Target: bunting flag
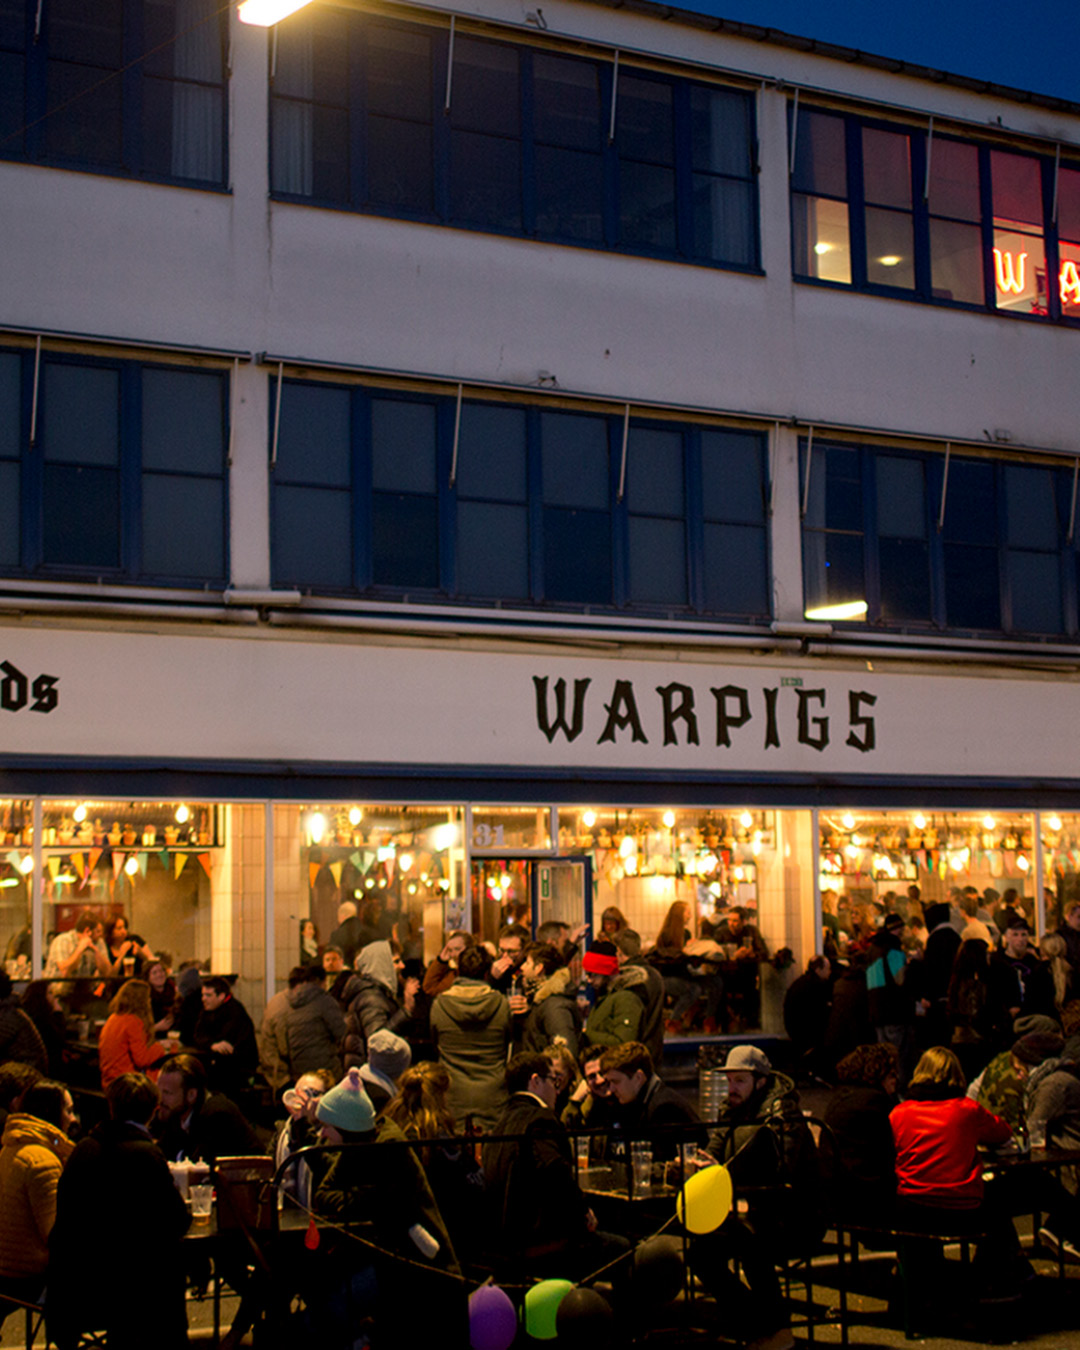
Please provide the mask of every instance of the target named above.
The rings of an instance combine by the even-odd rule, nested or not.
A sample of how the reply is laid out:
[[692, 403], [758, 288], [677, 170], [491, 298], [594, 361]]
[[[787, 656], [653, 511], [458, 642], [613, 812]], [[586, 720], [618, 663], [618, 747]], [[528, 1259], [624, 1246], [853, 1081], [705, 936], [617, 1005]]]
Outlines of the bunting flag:
[[140, 873], [144, 879], [147, 874], [149, 855], [146, 851], [138, 853], [137, 857]]
[[330, 864], [329, 867], [336, 887], [340, 888], [343, 864], [340, 860]]
[[118, 878], [123, 868], [126, 859], [123, 853], [114, 849], [111, 854], [113, 875], [114, 882]]
[[80, 852], [71, 855], [71, 864], [81, 882], [85, 869], [85, 860], [83, 854]]
[[359, 851], [355, 851], [350, 856], [349, 860], [354, 868], [359, 871], [365, 870], [361, 859], [361, 855]]
[[309, 862], [309, 886], [314, 889], [317, 877], [322, 867], [322, 863]]
[[54, 882], [59, 874], [61, 868], [62, 860], [59, 856], [49, 856], [46, 861], [49, 872]]
[[168, 871], [170, 866], [170, 853], [166, 848], [158, 852], [157, 856], [163, 870]]
[[211, 855], [208, 853], [199, 853], [198, 860], [209, 879], [211, 876]]
[[18, 870], [21, 859], [19, 852], [15, 850], [10, 850], [6, 856], [6, 861], [13, 869]]
[[174, 855], [174, 871], [175, 879], [179, 878], [187, 863], [189, 854], [183, 853], [178, 853]]
[[87, 868], [86, 879], [88, 880], [94, 871], [103, 851], [101, 848], [92, 848], [89, 853]]

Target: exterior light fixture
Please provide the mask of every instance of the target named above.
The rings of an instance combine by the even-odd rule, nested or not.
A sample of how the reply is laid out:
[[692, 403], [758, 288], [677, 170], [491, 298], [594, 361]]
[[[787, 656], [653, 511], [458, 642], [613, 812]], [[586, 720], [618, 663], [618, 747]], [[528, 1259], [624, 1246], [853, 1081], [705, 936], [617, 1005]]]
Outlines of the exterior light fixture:
[[243, 0], [238, 7], [238, 18], [244, 23], [257, 26], [270, 27], [306, 6], [311, 0]]
[[825, 605], [805, 610], [804, 617], [809, 620], [816, 621], [834, 621], [853, 620], [865, 617], [868, 607], [866, 600], [852, 601]]

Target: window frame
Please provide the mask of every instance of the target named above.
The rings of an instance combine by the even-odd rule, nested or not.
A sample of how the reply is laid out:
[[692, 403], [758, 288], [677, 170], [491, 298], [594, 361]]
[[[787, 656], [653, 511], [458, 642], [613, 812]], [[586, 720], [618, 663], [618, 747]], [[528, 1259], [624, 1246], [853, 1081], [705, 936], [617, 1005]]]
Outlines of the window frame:
[[[423, 223], [512, 238], [762, 275], [757, 112], [752, 90], [621, 62], [618, 76], [662, 83], [672, 90], [676, 240], [673, 249], [623, 243], [620, 236], [618, 98], [616, 94], [616, 137], [610, 141], [607, 133], [611, 110], [614, 65], [609, 61], [556, 48], [510, 41], [457, 29], [457, 39], [512, 49], [517, 54], [519, 75], [517, 148], [520, 171], [520, 228], [471, 223], [454, 214], [450, 147], [453, 134], [453, 97], [458, 75], [451, 77], [451, 116], [444, 115], [449, 32], [444, 28], [395, 18], [348, 15], [347, 123], [348, 196], [345, 201], [275, 187], [275, 108], [277, 99], [316, 106], [319, 100], [275, 93], [272, 76], [269, 91], [271, 200]], [[366, 100], [370, 34], [373, 28], [425, 33], [430, 39], [431, 174], [433, 209], [428, 212], [371, 201], [364, 175], [371, 155], [368, 128], [371, 116]], [[601, 165], [602, 238], [596, 240], [538, 227], [537, 150], [552, 147], [541, 135], [537, 119], [534, 65], [536, 56], [548, 56], [592, 66], [597, 71], [599, 88], [598, 147]], [[745, 99], [748, 134], [746, 178], [717, 170], [712, 177], [746, 185], [753, 203], [747, 259], [724, 260], [698, 255], [694, 248], [693, 190], [695, 173], [691, 150], [691, 90], [698, 87], [736, 93]], [[281, 26], [281, 41], [288, 41], [288, 19]]]

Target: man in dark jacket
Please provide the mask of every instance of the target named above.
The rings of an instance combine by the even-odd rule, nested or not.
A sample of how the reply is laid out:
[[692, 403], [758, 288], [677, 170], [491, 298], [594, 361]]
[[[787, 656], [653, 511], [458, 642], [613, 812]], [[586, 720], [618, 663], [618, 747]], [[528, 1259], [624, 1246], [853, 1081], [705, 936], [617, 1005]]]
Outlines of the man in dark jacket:
[[[78, 1144], [61, 1176], [57, 1191], [56, 1221], [51, 1234], [47, 1306], [48, 1334], [60, 1347], [74, 1346], [81, 1331], [105, 1329], [110, 1350], [140, 1350], [151, 1342], [165, 1350], [188, 1345], [181, 1241], [191, 1219], [162, 1155], [147, 1127], [157, 1104], [157, 1091], [143, 1073], [126, 1073], [113, 1080], [106, 1092], [110, 1117]], [[88, 1233], [88, 1216], [92, 1216], [92, 1232]]]
[[48, 1073], [48, 1056], [44, 1042], [35, 1024], [21, 1007], [13, 994], [12, 982], [6, 972], [0, 971], [0, 1063], [13, 1061], [29, 1065], [44, 1074]]
[[617, 948], [609, 941], [601, 939], [590, 944], [582, 961], [586, 976], [596, 992], [596, 1002], [586, 1021], [585, 1038], [587, 1045], [605, 1047], [639, 1040], [645, 1005], [633, 990], [646, 984], [646, 974], [642, 967], [630, 966], [620, 970]]
[[653, 1065], [658, 1068], [662, 1060], [664, 1041], [664, 1011], [665, 993], [663, 977], [655, 967], [641, 958], [642, 945], [640, 935], [632, 928], [624, 928], [613, 936], [612, 942], [616, 949], [620, 973], [640, 971], [644, 973], [644, 981], [630, 984], [632, 991], [642, 1002], [642, 1017], [637, 1037], [648, 1049]]
[[923, 960], [919, 966], [918, 996], [924, 1016], [920, 1020], [920, 1040], [924, 1045], [939, 1044], [948, 1045], [950, 1037], [947, 1010], [947, 997], [954, 961], [962, 941], [958, 931], [950, 923], [950, 906], [944, 902], [924, 907], [927, 936]]
[[290, 1077], [295, 1080], [306, 1072], [324, 1068], [330, 1070], [336, 1081], [342, 1076], [342, 1046], [346, 1031], [345, 1016], [338, 1001], [324, 988], [324, 971], [321, 965], [312, 965], [305, 968], [303, 980], [289, 992], [286, 1011], [276, 1024], [279, 1052], [288, 1066]]
[[596, 1232], [596, 1221], [577, 1183], [568, 1135], [554, 1114], [555, 1086], [550, 1077], [551, 1062], [541, 1054], [525, 1053], [512, 1058], [506, 1068], [505, 1081], [509, 1099], [494, 1132], [500, 1136], [524, 1136], [523, 1140], [508, 1139], [484, 1145], [483, 1166], [499, 1260], [506, 1263], [507, 1273], [583, 1275], [630, 1249], [624, 1240]]
[[153, 1122], [154, 1135], [167, 1159], [213, 1162], [220, 1156], [240, 1156], [265, 1152], [253, 1129], [232, 1101], [220, 1094], [207, 1094], [206, 1075], [199, 1061], [191, 1055], [181, 1054], [169, 1058], [162, 1068], [158, 1083], [159, 1100]]
[[832, 1004], [831, 963], [826, 955], [816, 955], [809, 961], [805, 973], [795, 979], [784, 996], [783, 1009], [784, 1025], [795, 1052], [796, 1073], [819, 1074], [825, 1069], [822, 1053]]
[[686, 1127], [700, 1124], [700, 1117], [692, 1105], [677, 1091], [663, 1082], [655, 1071], [651, 1057], [645, 1045], [639, 1042], [630, 1042], [606, 1049], [601, 1060], [601, 1068], [619, 1107], [616, 1117], [616, 1128], [631, 1137], [639, 1133], [651, 1142], [653, 1157], [662, 1160], [677, 1156], [680, 1142], [690, 1145], [705, 1145], [704, 1130], [674, 1129], [665, 1132], [664, 1126]]
[[575, 995], [571, 992], [571, 970], [564, 965], [557, 949], [552, 944], [536, 943], [528, 946], [521, 969], [525, 993], [510, 996], [514, 1044], [523, 1051], [539, 1052], [559, 1038], [576, 1060], [578, 1056], [582, 1018]]
[[990, 962], [990, 999], [996, 1026], [1007, 1026], [1016, 1018], [1034, 1015], [1055, 1016], [1053, 980], [1048, 966], [1030, 948], [1030, 930], [1026, 919], [1018, 911], [1010, 911], [1005, 919], [1001, 951], [992, 956]]
[[208, 1077], [212, 1087], [234, 1098], [246, 1088], [258, 1062], [258, 1050], [253, 1022], [243, 1005], [233, 995], [229, 982], [221, 976], [210, 976], [202, 982], [202, 1011], [194, 1027], [193, 1046], [209, 1058]]

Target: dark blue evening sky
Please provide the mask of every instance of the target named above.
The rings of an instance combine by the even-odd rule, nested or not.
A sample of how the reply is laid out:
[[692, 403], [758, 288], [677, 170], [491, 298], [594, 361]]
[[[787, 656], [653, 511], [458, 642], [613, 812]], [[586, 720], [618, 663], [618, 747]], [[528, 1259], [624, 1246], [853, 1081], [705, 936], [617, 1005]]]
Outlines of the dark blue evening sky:
[[680, 7], [836, 43], [879, 55], [892, 56], [935, 68], [1080, 102], [1080, 0], [894, 0], [893, 4], [863, 0], [673, 0]]

